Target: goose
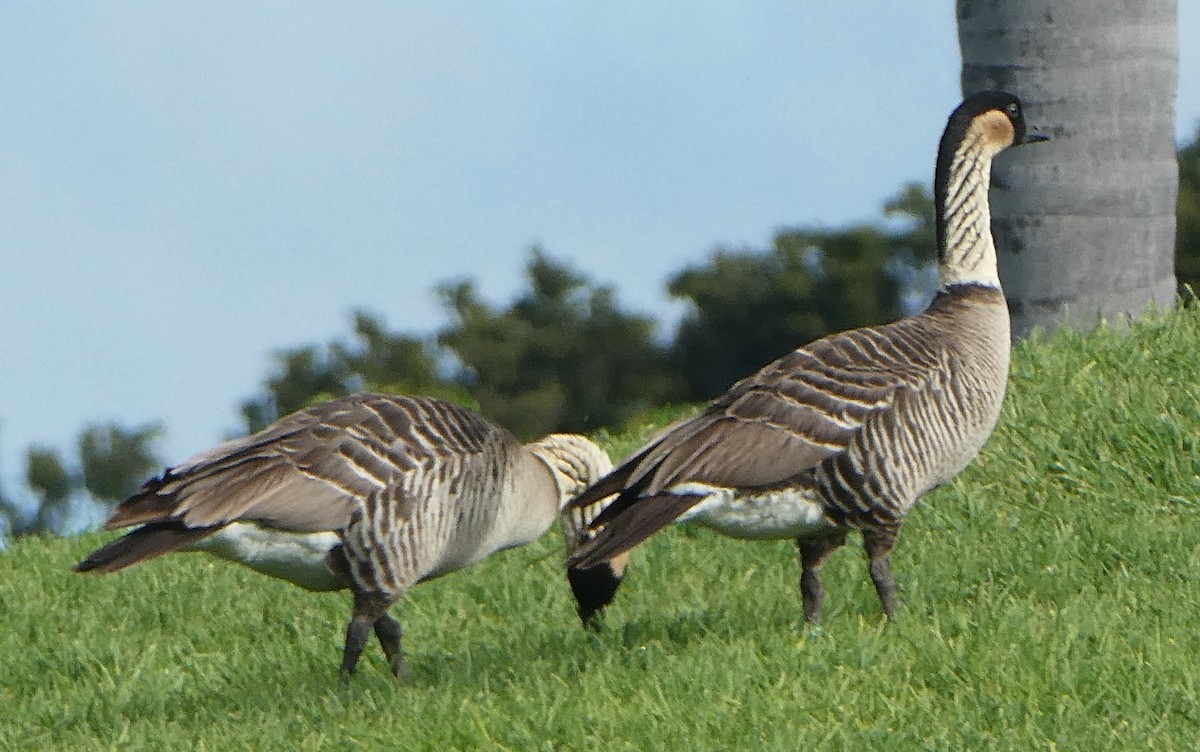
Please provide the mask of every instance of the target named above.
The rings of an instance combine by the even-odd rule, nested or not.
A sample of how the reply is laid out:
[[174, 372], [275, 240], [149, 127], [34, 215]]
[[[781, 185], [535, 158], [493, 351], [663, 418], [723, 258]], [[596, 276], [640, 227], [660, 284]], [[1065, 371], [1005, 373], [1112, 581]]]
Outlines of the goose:
[[[196, 455], [145, 483], [137, 494], [118, 505], [104, 524], [104, 529], [136, 528], [88, 555], [73, 568], [78, 572], [110, 573], [173, 551], [204, 551], [313, 591], [351, 589], [354, 601], [341, 663], [341, 681], [353, 674], [372, 627], [395, 677], [406, 678], [409, 672], [400, 646], [401, 626], [386, 612], [412, 586], [469, 566], [496, 551], [530, 542], [547, 531], [566, 503], [613, 468], [606, 452], [578, 434], [553, 434], [524, 446], [509, 432], [467, 409], [430, 397], [357, 394], [321, 403], [288, 415], [251, 436], [226, 442]], [[582, 528], [597, 512], [585, 506], [561, 517], [569, 548], [589, 535]], [[602, 569], [615, 591], [624, 569], [619, 559], [614, 569]]]
[[810, 623], [819, 620], [825, 595], [820, 573], [823, 564], [854, 530], [861, 532], [870, 574], [885, 616], [894, 619], [898, 592], [889, 561], [904, 517], [920, 497], [954, 477], [977, 455], [997, 422], [1007, 382], [1010, 344], [1009, 314], [1000, 284], [990, 222], [988, 191], [992, 158], [1009, 146], [1046, 139], [1027, 131], [1020, 101], [1009, 93], [989, 91], [968, 96], [951, 114], [937, 153], [934, 187], [938, 252], [939, 289], [926, 311], [889, 324], [835, 333], [800, 347], [739, 382], [695, 416], [666, 427], [568, 506], [587, 508], [612, 495], [617, 496], [588, 525], [595, 535], [567, 558], [575, 577], [624, 553], [669, 523], [690, 521], [740, 539], [794, 539], [798, 548], [803, 615]]

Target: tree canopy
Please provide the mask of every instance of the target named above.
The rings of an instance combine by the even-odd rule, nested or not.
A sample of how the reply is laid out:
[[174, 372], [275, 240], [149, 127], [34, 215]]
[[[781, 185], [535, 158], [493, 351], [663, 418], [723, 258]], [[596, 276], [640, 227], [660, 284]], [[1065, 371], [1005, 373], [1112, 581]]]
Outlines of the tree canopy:
[[426, 341], [404, 334], [389, 332], [381, 318], [360, 310], [353, 313], [353, 335], [349, 341], [335, 340], [325, 345], [309, 345], [283, 350], [274, 355], [272, 370], [259, 394], [241, 402], [241, 412], [244, 426], [248, 432], [256, 432], [274, 420], [320, 400], [366, 390], [402, 393], [418, 393], [439, 396], [464, 404], [471, 403], [464, 390], [438, 376], [434, 355]]
[[472, 281], [444, 285], [440, 292], [455, 321], [441, 332], [438, 340], [453, 353], [461, 367], [454, 378], [471, 392], [483, 413], [527, 439], [554, 431], [589, 431], [604, 426], [618, 426], [635, 413], [681, 396], [680, 383], [673, 373], [665, 349], [654, 343], [654, 320], [622, 311], [611, 288], [593, 286], [583, 275], [534, 248], [526, 270], [527, 287], [507, 308], [497, 309], [481, 300]]
[[107, 505], [114, 505], [135, 493], [146, 479], [161, 469], [162, 463], [153, 446], [162, 434], [161, 425], [153, 424], [132, 428], [125, 428], [111, 422], [106, 424], [89, 426], [80, 435], [77, 442], [81, 482], [93, 498]]
[[381, 319], [361, 311], [354, 314], [354, 338], [280, 351], [261, 394], [244, 401], [241, 409], [246, 430], [251, 431], [318, 400], [364, 390], [439, 396], [478, 410], [525, 439], [556, 431], [584, 431], [620, 423], [635, 412], [679, 396], [678, 381], [672, 374], [665, 349], [653, 343], [654, 320], [622, 311], [611, 288], [593, 286], [583, 275], [534, 248], [526, 270], [527, 286], [507, 308], [497, 308], [482, 300], [471, 280], [443, 284], [438, 292], [454, 321], [430, 341], [388, 331]]
[[[9, 535], [16, 536], [61, 531], [78, 505], [96, 504], [106, 507], [117, 503], [136, 491], [144, 481], [162, 467], [155, 446], [162, 433], [161, 425], [153, 424], [130, 428], [109, 422], [85, 426], [77, 438], [75, 458], [66, 458], [55, 448], [37, 445], [29, 447], [25, 454], [25, 483], [35, 496], [33, 507], [27, 513], [13, 499], [0, 499], [0, 515], [7, 524]], [[86, 498], [80, 496], [86, 490]]]

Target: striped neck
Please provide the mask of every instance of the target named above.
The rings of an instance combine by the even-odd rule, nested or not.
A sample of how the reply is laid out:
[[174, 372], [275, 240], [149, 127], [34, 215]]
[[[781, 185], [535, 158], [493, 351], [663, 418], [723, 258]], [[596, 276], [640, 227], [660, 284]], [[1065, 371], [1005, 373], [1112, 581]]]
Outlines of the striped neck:
[[556, 511], [561, 511], [567, 503], [580, 494], [589, 486], [611, 471], [613, 466], [606, 452], [585, 437], [573, 434], [551, 434], [538, 441], [525, 445], [532, 455], [546, 467], [555, 485], [558, 494]]
[[950, 138], [953, 134], [948, 131], [939, 151], [935, 187], [935, 200], [939, 257], [939, 284], [942, 288], [958, 284], [972, 284], [1000, 288], [995, 248], [991, 232], [991, 221], [988, 196], [992, 158], [999, 150], [989, 136], [986, 123], [976, 122], [969, 126], [956, 142]]

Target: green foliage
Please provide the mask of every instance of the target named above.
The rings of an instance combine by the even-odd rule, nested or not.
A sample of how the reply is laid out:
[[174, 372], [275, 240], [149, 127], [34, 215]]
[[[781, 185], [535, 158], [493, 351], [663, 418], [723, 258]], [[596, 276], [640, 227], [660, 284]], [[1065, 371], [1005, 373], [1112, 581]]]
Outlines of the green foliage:
[[884, 205], [884, 216], [888, 218], [898, 218], [907, 226], [894, 230], [890, 235], [890, 239], [900, 252], [911, 254], [914, 260], [921, 262], [936, 262], [937, 258], [935, 210], [932, 195], [923, 183], [912, 182], [905, 185], [890, 199]]
[[26, 451], [25, 482], [36, 495], [36, 506], [32, 515], [23, 515], [11, 502], [0, 506], [0, 511], [8, 520], [9, 534], [15, 537], [45, 532], [56, 532], [68, 527], [73, 515], [81, 510], [76, 501], [87, 507], [86, 499], [79, 498], [79, 491], [86, 490], [94, 501], [106, 505], [115, 504], [135, 492], [144, 480], [162, 465], [152, 445], [162, 433], [157, 424], [128, 429], [112, 422], [101, 425], [88, 425], [77, 438], [78, 455], [75, 464], [65, 459], [57, 449], [33, 445]]
[[112, 422], [104, 425], [86, 427], [77, 442], [83, 485], [97, 501], [113, 505], [135, 493], [147, 477], [153, 474], [163, 465], [152, 445], [162, 434], [161, 425], [153, 424], [127, 430]]
[[306, 346], [283, 351], [275, 355], [274, 373], [267, 379], [262, 394], [242, 402], [241, 410], [247, 432], [255, 432], [276, 419], [319, 401], [360, 391], [376, 391], [399, 394], [424, 394], [437, 396], [472, 407], [474, 401], [460, 388], [439, 378], [433, 356], [423, 341], [406, 335], [388, 332], [380, 319], [363, 311], [354, 313], [354, 338], [349, 342], [336, 340], [324, 346]]
[[453, 351], [465, 371], [459, 379], [468, 385], [482, 412], [525, 439], [556, 431], [579, 431], [620, 424], [634, 413], [675, 396], [679, 389], [665, 352], [653, 342], [653, 320], [621, 311], [611, 289], [592, 287], [585, 277], [534, 248], [527, 270], [528, 286], [507, 309], [497, 310], [481, 300], [471, 281], [443, 286], [441, 294], [456, 321], [439, 334], [439, 341]]
[[1189, 286], [1195, 294], [1200, 294], [1200, 125], [1192, 141], [1181, 148], [1178, 153], [1179, 167], [1179, 182], [1177, 204], [1176, 247], [1176, 277], [1181, 287]]
[[277, 418], [300, 409], [323, 396], [342, 394], [342, 385], [335, 366], [325, 352], [312, 345], [279, 352], [275, 356], [274, 373], [267, 379], [263, 394], [243, 402], [241, 408], [244, 423], [248, 434], [258, 431]]
[[353, 342], [336, 340], [324, 346], [306, 346], [278, 353], [275, 369], [260, 395], [242, 403], [242, 413], [247, 431], [259, 430], [274, 419], [321, 400], [362, 390], [439, 396], [478, 410], [527, 439], [558, 430], [588, 430], [604, 425], [618, 425], [632, 414], [679, 392], [666, 355], [652, 340], [654, 321], [621, 312], [610, 289], [591, 287], [584, 277], [535, 250], [527, 270], [530, 287], [505, 310], [496, 310], [480, 300], [472, 282], [442, 286], [441, 295], [456, 321], [440, 333], [439, 340], [456, 358], [462, 370], [454, 379], [442, 375], [436, 366], [440, 354], [432, 343], [388, 332], [380, 320], [362, 312], [355, 314]]
[[340, 365], [343, 380], [348, 386], [361, 390], [370, 386], [402, 383], [417, 391], [441, 388], [442, 385], [432, 357], [423, 341], [410, 337], [387, 332], [381, 320], [361, 311], [354, 313], [354, 329], [357, 342], [348, 345], [342, 342], [334, 342], [329, 345], [332, 360]]
[[66, 468], [58, 451], [50, 447], [32, 446], [26, 452], [26, 480], [29, 487], [38, 493], [44, 504], [52, 505], [61, 503], [67, 499], [74, 490], [77, 484]]
[[9, 519], [13, 535], [24, 535], [53, 530], [61, 521], [70, 498], [80, 485], [79, 478], [68, 470], [57, 450], [49, 447], [32, 446], [27, 449], [25, 477], [27, 485], [37, 495], [37, 508], [31, 520], [18, 520], [15, 515]]
[[[1191, 749], [1200, 735], [1200, 594], [1192, 576], [1200, 565], [1200, 311], [1195, 305], [1132, 324], [1128, 333], [1059, 331], [1018, 346], [1001, 424], [981, 455], [960, 478], [928, 496], [909, 517], [892, 560], [903, 598], [898, 621], [884, 623], [859, 550], [843, 549], [826, 565], [827, 615], [819, 629], [800, 625], [794, 547], [786, 542], [743, 542], [688, 528], [667, 529], [642, 545], [600, 635], [579, 629], [561, 571], [561, 544], [556, 534], [417, 588], [394, 610], [403, 625], [414, 686], [395, 686], [374, 642], [347, 691], [334, 688], [349, 604], [346, 594], [311, 594], [202, 555], [171, 555], [110, 577], [73, 576], [68, 566], [111, 535], [69, 540], [25, 539], [0, 559], [0, 726], [5, 749], [149, 749], [744, 749]], [[681, 412], [673, 409], [642, 419], [608, 445], [617, 456]]]
[[673, 349], [693, 399], [708, 398], [794, 348], [831, 332], [893, 320], [903, 314], [905, 297], [919, 278], [921, 266], [934, 257], [936, 247], [931, 198], [923, 188], [914, 184], [906, 187], [886, 205], [887, 215], [901, 218], [899, 230], [864, 224], [836, 230], [800, 229], [777, 234], [771, 251], [720, 251], [704, 264], [684, 270], [669, 282], [669, 293], [692, 303], [691, 311], [681, 322]]

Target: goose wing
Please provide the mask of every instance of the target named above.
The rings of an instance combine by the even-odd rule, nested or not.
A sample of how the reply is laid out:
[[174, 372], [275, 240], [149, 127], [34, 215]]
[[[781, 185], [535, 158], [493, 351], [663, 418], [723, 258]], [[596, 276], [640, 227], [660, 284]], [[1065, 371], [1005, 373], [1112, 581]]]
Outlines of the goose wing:
[[734, 385], [703, 412], [660, 433], [612, 472], [572, 502], [572, 507], [586, 507], [611, 494], [618, 496], [590, 524], [599, 531], [595, 539], [572, 556], [571, 563], [585, 567], [628, 549], [678, 517], [704, 497], [693, 485], [739, 488], [770, 487], [810, 470], [827, 457], [846, 450], [869, 417], [891, 410], [898, 390], [922, 389], [939, 367], [937, 356], [907, 320], [881, 327], [855, 330], [826, 337], [794, 351]]
[[343, 529], [370, 493], [391, 488], [414, 471], [427, 469], [451, 455], [472, 455], [500, 436], [500, 430], [474, 413], [435, 399], [362, 394], [324, 402], [287, 416], [254, 435], [227, 442], [191, 458], [145, 484], [140, 492], [117, 507], [104, 526], [108, 529], [172, 520], [191, 528], [212, 528], [235, 521], [251, 521], [289, 531], [312, 532]]

